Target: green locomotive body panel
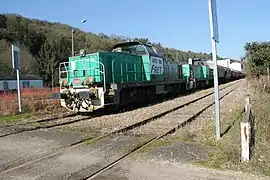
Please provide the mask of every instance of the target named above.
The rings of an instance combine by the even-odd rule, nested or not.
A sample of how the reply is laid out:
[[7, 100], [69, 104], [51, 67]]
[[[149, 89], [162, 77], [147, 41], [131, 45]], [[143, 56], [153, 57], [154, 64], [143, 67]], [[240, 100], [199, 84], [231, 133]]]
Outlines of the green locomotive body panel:
[[204, 80], [212, 78], [211, 77], [211, 70], [208, 66], [202, 65], [195, 65], [187, 64], [183, 64], [182, 67], [182, 79], [185, 80], [190, 78], [194, 78], [196, 81], [200, 80]]
[[90, 76], [94, 77], [94, 81], [97, 82], [97, 83], [102, 81], [103, 80], [103, 76], [101, 76], [101, 72], [100, 71], [101, 69], [99, 61], [96, 60], [100, 58], [99, 57], [98, 53], [94, 53], [96, 54], [90, 54], [84, 57], [77, 56], [69, 58], [68, 69], [67, 80], [69, 85], [76, 87], [80, 87], [83, 86], [83, 82], [84, 82], [86, 77], [90, 77]]
[[177, 71], [179, 70], [177, 69], [182, 67], [179, 67], [179, 63], [176, 62], [171, 60], [166, 59], [164, 62], [164, 81], [173, 81], [180, 80], [181, 78], [181, 76], [179, 78], [179, 73], [181, 74], [181, 72]]
[[204, 79], [203, 74], [202, 66], [194, 65], [193, 66], [193, 71], [195, 80], [199, 81], [197, 80], [203, 80]]
[[183, 80], [187, 80], [187, 79], [191, 78], [191, 74], [190, 74], [192, 66], [193, 65], [187, 64], [182, 64], [182, 78]]
[[210, 69], [210, 67], [206, 65], [202, 65], [203, 75], [204, 78], [208, 80], [213, 79], [213, 71], [214, 70]]
[[100, 53], [100, 58], [103, 63], [105, 67], [106, 77], [106, 82], [107, 84], [116, 83], [133, 83], [150, 81], [149, 74], [149, 63], [145, 60], [142, 59], [142, 56], [131, 54], [116, 52], [102, 52], [104, 53]]
[[117, 83], [126, 83], [130, 82], [131, 83], [151, 81], [150, 77], [149, 58], [131, 54], [116, 52], [101, 52], [99, 53], [89, 54], [83, 57], [79, 56], [71, 57], [69, 58], [69, 62], [68, 71], [69, 69], [68, 78], [68, 83], [74, 87], [80, 87], [87, 77], [94, 77], [94, 83], [103, 83], [105, 78], [106, 84]]
[[163, 82], [164, 80], [164, 65], [165, 61], [163, 57], [161, 57], [151, 45], [137, 42], [125, 42], [127, 43], [116, 44], [118, 45], [114, 46], [114, 50], [123, 53], [123, 52], [127, 52], [129, 54], [134, 54], [141, 57], [142, 59], [145, 72], [146, 81], [157, 82]]
[[203, 65], [201, 66], [202, 68], [202, 75], [204, 79], [208, 79], [209, 77], [209, 68], [207, 66]]

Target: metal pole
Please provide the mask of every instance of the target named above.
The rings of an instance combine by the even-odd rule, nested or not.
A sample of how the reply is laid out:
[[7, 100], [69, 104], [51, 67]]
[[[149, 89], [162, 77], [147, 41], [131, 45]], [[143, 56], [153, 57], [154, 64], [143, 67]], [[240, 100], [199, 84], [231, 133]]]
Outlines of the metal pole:
[[219, 42], [219, 38], [218, 25], [217, 17], [216, 0], [209, 0], [209, 11], [210, 27], [211, 33], [212, 51], [212, 57], [214, 68], [214, 83], [215, 101], [215, 107], [216, 125], [216, 139], [219, 140], [220, 138], [220, 113], [219, 94], [218, 77], [217, 64], [217, 60], [216, 55], [217, 57], [216, 46], [216, 42]]
[[22, 112], [21, 107], [21, 98], [20, 85], [20, 81], [19, 70], [18, 69], [16, 70], [17, 76], [17, 86], [18, 98], [19, 112]]
[[72, 56], [74, 56], [74, 40], [73, 33], [74, 31], [72, 26]]
[[216, 43], [214, 39], [212, 39], [212, 56], [214, 67], [214, 83], [215, 99], [215, 108], [216, 124], [216, 137], [218, 141], [220, 138], [220, 108], [219, 97], [219, 93], [218, 76], [217, 66], [216, 51]]

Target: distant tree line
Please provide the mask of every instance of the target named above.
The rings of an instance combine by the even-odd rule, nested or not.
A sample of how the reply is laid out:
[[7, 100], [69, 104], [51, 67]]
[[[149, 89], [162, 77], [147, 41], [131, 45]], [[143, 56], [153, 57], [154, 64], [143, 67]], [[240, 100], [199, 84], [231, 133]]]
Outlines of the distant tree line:
[[[60, 62], [67, 61], [69, 56], [71, 56], [71, 26], [59, 23], [54, 23], [41, 20], [25, 18], [19, 15], [13, 14], [0, 14], [0, 72], [12, 73], [11, 62], [11, 42], [17, 39], [20, 43], [21, 53], [21, 72], [25, 74], [32, 73], [30, 74], [35, 74], [43, 78], [45, 82], [51, 83], [52, 79], [57, 85], [58, 75], [58, 66]], [[203, 53], [197, 53], [189, 51], [187, 52], [170, 48], [162, 47], [160, 43], [152, 43], [146, 38], [132, 38], [113, 35], [109, 36], [102, 33], [98, 34], [90, 33], [81, 31], [80, 29], [74, 28], [74, 44], [75, 54], [78, 54], [80, 49], [85, 49], [88, 53], [102, 51], [110, 51], [115, 44], [132, 40], [136, 40], [150, 43], [157, 47], [167, 58], [184, 62], [190, 57], [197, 57], [206, 60], [211, 58], [211, 54]]]

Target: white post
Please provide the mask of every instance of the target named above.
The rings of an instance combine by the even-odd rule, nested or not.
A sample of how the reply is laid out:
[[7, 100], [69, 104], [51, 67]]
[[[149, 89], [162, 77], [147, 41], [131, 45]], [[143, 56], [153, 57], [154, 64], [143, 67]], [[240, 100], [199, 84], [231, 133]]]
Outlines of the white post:
[[250, 133], [251, 129], [250, 124], [249, 122], [241, 122], [241, 149], [242, 149], [241, 153], [242, 161], [245, 162], [249, 161], [250, 154], [249, 150], [250, 150], [249, 146], [250, 140]]
[[250, 118], [251, 108], [250, 101], [250, 97], [247, 97], [246, 100], [244, 116], [242, 122], [240, 123], [241, 133], [241, 158], [243, 162], [245, 162], [249, 161], [250, 157], [250, 148], [251, 130], [251, 123]]
[[21, 98], [20, 85], [20, 81], [19, 70], [18, 69], [16, 70], [17, 76], [17, 85], [18, 99], [19, 112], [22, 112], [21, 105]]
[[245, 112], [249, 111], [248, 110], [248, 106], [250, 103], [250, 97], [249, 96], [245, 98], [246, 103], [245, 104]]
[[22, 112], [21, 105], [21, 100], [20, 83], [20, 78], [19, 74], [20, 64], [20, 55], [19, 42], [14, 42], [16, 43], [12, 44], [12, 63], [13, 69], [17, 70], [16, 71], [17, 77], [17, 84], [18, 100], [19, 112]]
[[219, 37], [218, 26], [217, 17], [216, 0], [209, 0], [209, 11], [210, 27], [211, 33], [212, 51], [212, 57], [214, 68], [214, 82], [215, 100], [215, 106], [216, 124], [216, 139], [219, 140], [220, 138], [220, 112], [219, 95], [218, 76], [217, 66], [217, 62], [216, 55], [217, 57], [216, 46], [216, 42], [219, 42]]

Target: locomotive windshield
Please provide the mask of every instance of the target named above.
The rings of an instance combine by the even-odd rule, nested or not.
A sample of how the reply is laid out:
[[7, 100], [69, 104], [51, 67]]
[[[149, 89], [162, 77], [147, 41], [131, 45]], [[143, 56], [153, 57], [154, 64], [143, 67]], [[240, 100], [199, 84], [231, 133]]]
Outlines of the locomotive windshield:
[[126, 42], [128, 43], [124, 43], [118, 44], [114, 46], [112, 51], [115, 52], [124, 52], [133, 54], [142, 55], [148, 55], [148, 54], [156, 56], [161, 56], [159, 52], [151, 45], [138, 42]]
[[147, 50], [145, 48], [143, 44], [133, 43], [122, 43], [117, 45], [113, 48], [112, 52], [124, 52], [128, 53], [141, 55], [145, 55], [147, 54]]

